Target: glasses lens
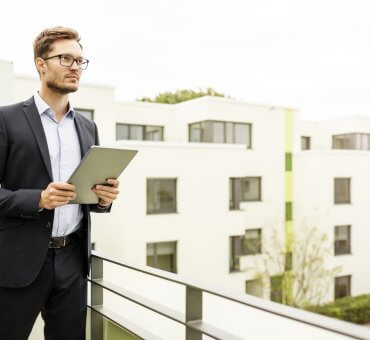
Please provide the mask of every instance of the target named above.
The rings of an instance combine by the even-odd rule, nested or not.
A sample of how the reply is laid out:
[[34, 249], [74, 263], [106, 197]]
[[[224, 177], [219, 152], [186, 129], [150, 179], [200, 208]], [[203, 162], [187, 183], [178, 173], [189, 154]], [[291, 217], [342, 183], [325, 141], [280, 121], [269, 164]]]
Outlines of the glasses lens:
[[87, 68], [88, 64], [89, 61], [87, 59], [82, 59], [81, 61], [79, 60], [78, 62], [78, 66], [81, 70], [85, 70]]
[[74, 61], [72, 56], [68, 55], [61, 55], [60, 57], [60, 61], [61, 65], [70, 67]]

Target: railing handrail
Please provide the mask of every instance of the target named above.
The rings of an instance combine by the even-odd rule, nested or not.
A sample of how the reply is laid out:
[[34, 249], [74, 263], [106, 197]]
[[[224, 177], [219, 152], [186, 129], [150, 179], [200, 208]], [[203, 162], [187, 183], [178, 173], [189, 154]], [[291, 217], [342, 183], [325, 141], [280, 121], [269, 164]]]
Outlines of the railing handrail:
[[250, 307], [258, 309], [265, 312], [273, 314], [316, 327], [317, 327], [343, 335], [361, 339], [370, 339], [370, 329], [344, 321], [317, 314], [256, 297], [246, 294], [240, 294], [226, 290], [225, 288], [213, 287], [198, 280], [188, 279], [176, 274], [145, 266], [134, 265], [113, 257], [103, 255], [93, 249], [92, 256], [116, 265], [175, 283], [181, 285], [195, 289]]

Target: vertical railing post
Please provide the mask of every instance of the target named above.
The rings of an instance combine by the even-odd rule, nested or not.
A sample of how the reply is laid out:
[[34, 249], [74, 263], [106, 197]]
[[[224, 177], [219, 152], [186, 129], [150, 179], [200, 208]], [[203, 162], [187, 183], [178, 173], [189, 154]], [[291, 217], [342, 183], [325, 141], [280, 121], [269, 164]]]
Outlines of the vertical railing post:
[[[202, 321], [202, 312], [203, 308], [202, 307], [203, 303], [202, 296], [202, 290], [192, 287], [186, 286], [186, 322], [193, 321]], [[186, 340], [202, 340], [202, 334], [199, 332], [188, 327], [186, 327]]]
[[[91, 325], [90, 323], [91, 331], [91, 340], [103, 340], [104, 336], [103, 323], [103, 316], [95, 311], [91, 309]], [[103, 279], [103, 260], [92, 255], [91, 274], [91, 280], [98, 279]], [[92, 307], [100, 305], [103, 305], [103, 288], [95, 284], [91, 283], [91, 305]]]

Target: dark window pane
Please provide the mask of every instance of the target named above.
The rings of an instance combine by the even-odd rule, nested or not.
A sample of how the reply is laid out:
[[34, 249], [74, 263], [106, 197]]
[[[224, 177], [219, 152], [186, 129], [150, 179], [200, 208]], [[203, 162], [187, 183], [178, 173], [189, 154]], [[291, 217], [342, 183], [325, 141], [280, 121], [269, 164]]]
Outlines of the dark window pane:
[[229, 206], [230, 210], [239, 210], [240, 208], [240, 203], [242, 200], [242, 187], [241, 183], [242, 183], [240, 178], [230, 178], [229, 184], [230, 186], [231, 193], [230, 198], [230, 202]]
[[250, 140], [249, 134], [249, 130], [250, 126], [247, 124], [235, 123], [234, 126], [234, 143], [241, 144], [245, 144], [249, 146], [249, 138]]
[[261, 229], [251, 229], [245, 231], [244, 241], [243, 246], [244, 246], [243, 250], [243, 254], [246, 255], [250, 255], [257, 254], [261, 253]]
[[351, 277], [349, 274], [348, 276], [344, 276], [338, 277], [335, 278], [335, 299], [342, 298], [340, 297], [350, 296], [351, 294]]
[[226, 122], [226, 143], [234, 143], [234, 132], [233, 123], [229, 122]]
[[160, 269], [175, 273], [177, 272], [177, 241], [173, 242], [169, 242], [147, 243], [147, 265]]
[[243, 253], [243, 243], [244, 237], [243, 235], [239, 235], [237, 236], [231, 236], [230, 239], [230, 272], [236, 271], [240, 271], [240, 257]]
[[242, 201], [257, 201], [261, 200], [260, 184], [261, 178], [259, 177], [246, 177], [242, 179]]
[[116, 124], [116, 140], [125, 140], [129, 139], [129, 125], [125, 124]]
[[335, 250], [335, 255], [348, 254], [351, 252], [350, 239], [350, 225], [345, 225], [341, 226], [335, 226], [335, 240], [334, 244]]
[[245, 283], [245, 290], [247, 294], [253, 295], [258, 297], [262, 297], [263, 295], [263, 287], [262, 280], [260, 279], [255, 279], [251, 280], [247, 280]]
[[79, 113], [86, 118], [92, 121], [93, 121], [93, 116], [94, 110], [86, 109], [77, 109], [76, 107], [75, 111]]
[[147, 214], [158, 213], [165, 213], [176, 212], [176, 179], [147, 179]]
[[285, 220], [288, 221], [292, 221], [292, 216], [293, 218], [292, 213], [293, 215], [292, 206], [292, 202], [286, 202], [285, 205]]
[[334, 201], [336, 204], [345, 203], [351, 203], [350, 196], [350, 178], [335, 178], [334, 181], [335, 190], [334, 195]]
[[191, 124], [189, 127], [190, 132], [189, 130], [190, 135], [189, 138], [190, 142], [203, 142], [203, 130], [204, 128], [202, 123], [194, 123], [196, 124]]
[[304, 136], [302, 136], [301, 139], [301, 149], [304, 150], [309, 150], [311, 148], [310, 143], [311, 145], [310, 141], [310, 137]]
[[270, 279], [270, 298], [272, 301], [282, 303], [282, 285], [283, 277], [282, 275], [278, 275], [276, 276], [272, 276]]
[[159, 126], [145, 126], [145, 140], [159, 141], [163, 141], [163, 127]]
[[217, 143], [224, 143], [225, 141], [224, 128], [225, 124], [222, 122], [212, 122], [212, 142]]
[[129, 130], [129, 139], [132, 140], [143, 140], [144, 138], [144, 126], [136, 125], [130, 125]]

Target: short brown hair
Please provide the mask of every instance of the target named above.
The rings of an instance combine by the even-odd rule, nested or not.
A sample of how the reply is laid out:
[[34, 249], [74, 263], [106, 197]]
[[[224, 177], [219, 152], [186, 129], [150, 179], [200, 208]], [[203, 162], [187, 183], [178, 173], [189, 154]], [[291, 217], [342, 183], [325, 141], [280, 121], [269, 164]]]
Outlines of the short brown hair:
[[44, 30], [38, 35], [34, 41], [33, 45], [34, 53], [34, 60], [39, 57], [45, 57], [47, 53], [51, 50], [53, 43], [58, 40], [65, 39], [69, 39], [76, 40], [79, 44], [82, 50], [82, 46], [79, 42], [81, 37], [75, 29], [59, 26], [55, 26], [57, 27], [48, 28]]

